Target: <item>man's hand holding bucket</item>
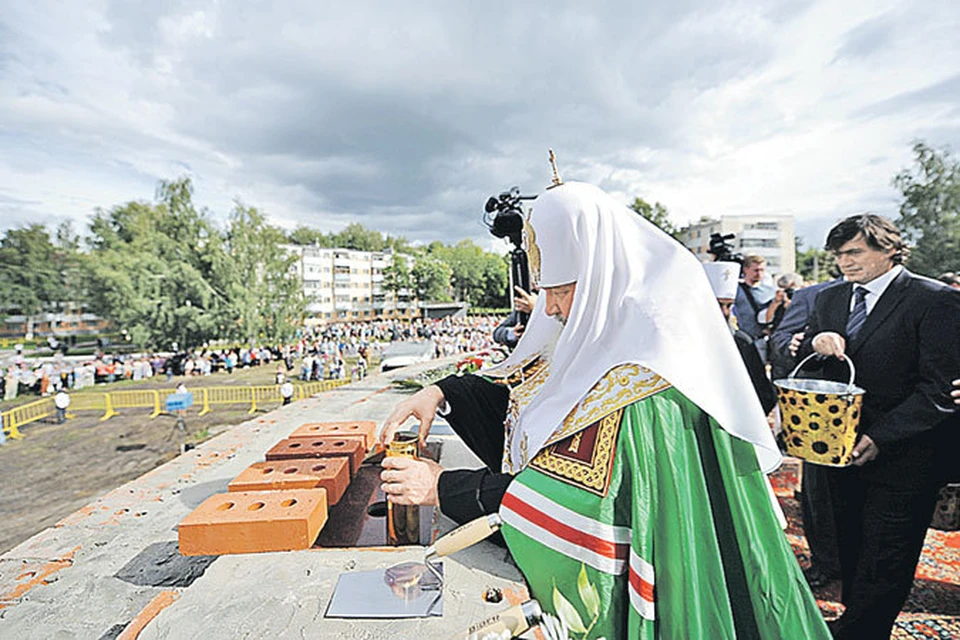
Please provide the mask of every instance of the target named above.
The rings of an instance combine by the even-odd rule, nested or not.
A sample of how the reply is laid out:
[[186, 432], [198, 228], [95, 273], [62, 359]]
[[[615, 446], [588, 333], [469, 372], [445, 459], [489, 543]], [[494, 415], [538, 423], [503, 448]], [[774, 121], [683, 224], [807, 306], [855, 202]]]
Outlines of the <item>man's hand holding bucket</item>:
[[[845, 360], [845, 338], [837, 332], [823, 332], [816, 335], [812, 341], [812, 347], [820, 355], [836, 357], [841, 360]], [[875, 459], [879, 453], [879, 448], [873, 440], [866, 434], [861, 434], [852, 452], [853, 459], [852, 464], [856, 466], [861, 466]], [[954, 392], [955, 397], [959, 394]], [[957, 402], [960, 403], [960, 397]]]
[[852, 464], [856, 466], [861, 466], [875, 459], [879, 453], [879, 448], [869, 436], [862, 433], [852, 452], [853, 459]]
[[823, 332], [816, 335], [813, 339], [811, 344], [813, 348], [818, 354], [826, 356], [834, 356], [841, 360], [845, 360], [845, 338], [838, 333], [834, 332]]

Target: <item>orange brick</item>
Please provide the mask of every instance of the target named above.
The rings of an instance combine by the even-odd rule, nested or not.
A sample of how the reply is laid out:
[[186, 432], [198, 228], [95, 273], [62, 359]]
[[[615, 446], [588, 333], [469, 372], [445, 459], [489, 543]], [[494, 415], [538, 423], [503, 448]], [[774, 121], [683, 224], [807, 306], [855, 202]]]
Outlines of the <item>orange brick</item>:
[[348, 457], [350, 461], [351, 478], [355, 474], [364, 457], [365, 451], [361, 443], [358, 439], [324, 436], [313, 438], [291, 438], [282, 440], [269, 450], [265, 456], [267, 461], [309, 458]]
[[340, 421], [338, 422], [330, 422], [308, 423], [302, 425], [290, 434], [290, 438], [325, 436], [337, 436], [354, 438], [361, 437], [365, 451], [369, 451], [376, 441], [377, 425], [375, 421]]
[[332, 506], [340, 500], [350, 481], [350, 462], [345, 456], [320, 459], [299, 459], [284, 461], [261, 462], [253, 464], [236, 477], [228, 486], [230, 492], [323, 488], [327, 490], [328, 505]]
[[178, 527], [180, 553], [185, 556], [231, 554], [297, 550], [310, 548], [327, 520], [326, 490], [317, 488], [282, 491], [235, 492], [215, 495], [207, 499], [181, 522]]

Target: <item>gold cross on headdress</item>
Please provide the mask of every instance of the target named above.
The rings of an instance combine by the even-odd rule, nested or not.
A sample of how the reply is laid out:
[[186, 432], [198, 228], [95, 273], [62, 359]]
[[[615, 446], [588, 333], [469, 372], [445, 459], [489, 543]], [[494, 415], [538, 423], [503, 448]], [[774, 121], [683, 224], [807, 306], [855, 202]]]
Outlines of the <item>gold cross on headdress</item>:
[[549, 155], [549, 159], [552, 169], [552, 184], [546, 188], [550, 189], [563, 184], [562, 180], [559, 173], [556, 162], [556, 156], [552, 148], [548, 149]]

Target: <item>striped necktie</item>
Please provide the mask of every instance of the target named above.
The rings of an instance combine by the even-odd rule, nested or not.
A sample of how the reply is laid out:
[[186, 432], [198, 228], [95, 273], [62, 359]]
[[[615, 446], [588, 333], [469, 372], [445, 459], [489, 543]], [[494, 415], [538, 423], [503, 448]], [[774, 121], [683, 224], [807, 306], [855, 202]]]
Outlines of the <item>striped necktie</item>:
[[854, 307], [848, 319], [846, 327], [846, 334], [848, 342], [853, 340], [862, 327], [867, 317], [867, 312], [865, 298], [868, 291], [865, 287], [858, 286], [853, 290], [856, 297]]

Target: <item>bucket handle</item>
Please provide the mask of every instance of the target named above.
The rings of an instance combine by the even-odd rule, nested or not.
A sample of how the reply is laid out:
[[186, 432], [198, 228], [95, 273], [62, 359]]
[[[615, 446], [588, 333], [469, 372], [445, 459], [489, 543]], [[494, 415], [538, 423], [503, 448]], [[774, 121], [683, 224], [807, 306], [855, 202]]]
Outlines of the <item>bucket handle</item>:
[[[848, 364], [850, 371], [850, 375], [847, 390], [847, 394], [851, 394], [853, 390], [855, 377], [855, 368], [851, 358], [847, 355], [843, 360]], [[788, 380], [794, 380], [800, 369], [810, 360], [820, 354], [814, 352], [809, 355], [800, 362], [788, 376]]]

